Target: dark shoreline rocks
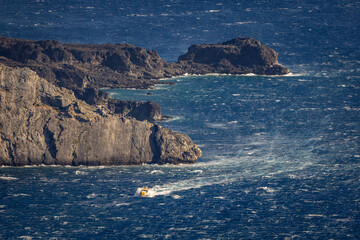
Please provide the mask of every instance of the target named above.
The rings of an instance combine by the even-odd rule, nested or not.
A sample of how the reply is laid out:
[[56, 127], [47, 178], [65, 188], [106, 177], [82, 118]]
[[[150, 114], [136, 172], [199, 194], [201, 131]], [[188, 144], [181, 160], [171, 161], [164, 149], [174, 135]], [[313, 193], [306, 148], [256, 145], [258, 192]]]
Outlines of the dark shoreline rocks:
[[140, 102], [112, 99], [107, 93], [99, 90], [103, 87], [148, 89], [159, 83], [159, 79], [188, 74], [205, 74], [210, 73], [243, 74], [251, 73], [273, 75], [286, 74], [290, 71], [277, 62], [277, 53], [255, 39], [247, 38], [237, 38], [224, 43], [197, 45], [191, 46], [186, 54], [182, 55], [176, 63], [169, 63], [164, 60], [153, 50], [148, 50], [128, 44], [63, 44], [52, 40], [38, 41], [0, 37], [0, 165], [20, 166], [25, 165], [117, 165], [151, 163], [165, 164], [194, 163], [201, 155], [201, 151], [188, 136], [162, 127], [152, 122], [165, 119], [158, 104], [154, 102]]

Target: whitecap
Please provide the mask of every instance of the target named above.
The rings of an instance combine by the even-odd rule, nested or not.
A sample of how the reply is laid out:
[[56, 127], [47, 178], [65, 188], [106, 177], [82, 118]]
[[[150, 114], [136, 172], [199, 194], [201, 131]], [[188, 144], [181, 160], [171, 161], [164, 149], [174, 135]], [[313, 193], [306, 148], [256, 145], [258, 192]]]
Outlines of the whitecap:
[[253, 24], [257, 22], [255, 21], [243, 21], [245, 22], [240, 22], [228, 23], [222, 24], [228, 26], [240, 25], [249, 24]]
[[224, 200], [226, 198], [223, 196], [219, 196], [217, 197], [213, 197], [216, 199], [220, 199]]
[[322, 217], [327, 217], [325, 215], [319, 214], [308, 214], [304, 217], [307, 218]]
[[29, 236], [22, 236], [18, 237], [21, 239], [30, 240], [34, 238], [30, 236]]
[[7, 176], [0, 176], [0, 180], [5, 180], [9, 181], [18, 180], [18, 178]]
[[126, 16], [135, 17], [146, 17], [149, 15], [143, 14], [130, 14]]
[[253, 73], [250, 73], [246, 74], [241, 75], [243, 76], [256, 76], [258, 75]]
[[[150, 90], [165, 90], [169, 89], [169, 85], [165, 84], [156, 84], [155, 87], [154, 87], [151, 89]], [[146, 91], [150, 91], [148, 90], [150, 89], [146, 89]]]
[[26, 197], [31, 196], [29, 194], [21, 193], [17, 194], [14, 194], [11, 196], [16, 197], [22, 196], [20, 197]]
[[217, 13], [221, 11], [219, 10], [209, 10], [205, 12], [212, 13]]
[[165, 120], [164, 122], [169, 122], [181, 120], [184, 118], [181, 116], [171, 116], [171, 117]]
[[140, 234], [139, 236], [140, 238], [144, 238], [153, 239], [153, 236], [155, 235], [149, 234]]
[[171, 197], [175, 199], [181, 199], [181, 196], [179, 195], [172, 195]]
[[83, 171], [77, 170], [75, 171], [75, 175], [87, 175], [88, 173]]
[[88, 199], [96, 198], [98, 195], [98, 194], [93, 193], [88, 195], [87, 196]]
[[275, 189], [267, 187], [267, 186], [263, 187], [258, 187], [257, 190], [263, 190], [269, 193], [272, 193], [276, 191]]
[[203, 173], [203, 170], [198, 169], [196, 170], [189, 170], [189, 172], [194, 173], [198, 173], [199, 174]]
[[111, 218], [106, 218], [108, 219], [118, 221], [122, 221], [127, 219], [123, 217], [109, 217]]
[[283, 75], [280, 76], [289, 77], [295, 77], [304, 76], [307, 74], [299, 73], [291, 73], [290, 71], [290, 73]]
[[341, 219], [337, 219], [334, 221], [341, 222], [349, 222], [352, 220], [349, 218], [343, 218]]
[[116, 203], [115, 206], [117, 207], [124, 206], [128, 206], [132, 204], [130, 203]]
[[[207, 73], [202, 76], [231, 76], [231, 74], [219, 73]], [[219, 81], [214, 81], [217, 82]]]
[[227, 128], [226, 124], [224, 123], [206, 123], [204, 124], [211, 128], [219, 129], [223, 129]]

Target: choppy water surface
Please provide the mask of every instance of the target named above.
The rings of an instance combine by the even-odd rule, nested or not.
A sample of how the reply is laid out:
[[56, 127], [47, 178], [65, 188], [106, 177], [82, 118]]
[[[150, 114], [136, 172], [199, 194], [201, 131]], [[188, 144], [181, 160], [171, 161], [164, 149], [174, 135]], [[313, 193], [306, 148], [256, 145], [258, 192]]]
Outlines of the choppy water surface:
[[[115, 98], [151, 101], [156, 101], [162, 106], [163, 114], [174, 116], [172, 120], [159, 124], [189, 135], [202, 148], [204, 156], [196, 164], [187, 166], [151, 165], [124, 167], [54, 167], [0, 168], [0, 238], [45, 239], [113, 238], [134, 239], [360, 239], [360, 227], [360, 97], [359, 26], [357, 15], [360, 7], [358, 1], [302, 2], [293, 1], [279, 2], [257, 1], [249, 3], [226, 1], [189, 2], [185, 1], [138, 2], [97, 1], [62, 3], [43, 1], [25, 1], [21, 3], [5, 1], [4, 11], [10, 14], [0, 17], [0, 33], [7, 36], [37, 39], [56, 39], [66, 42], [128, 42], [145, 47], [158, 49], [161, 56], [172, 62], [193, 43], [225, 41], [237, 36], [253, 36], [278, 51], [280, 62], [289, 67], [293, 74], [288, 76], [191, 76], [172, 78], [176, 85], [160, 85], [152, 90], [109, 90]], [[151, 197], [143, 198], [135, 196], [136, 189], [143, 186], [150, 187]]]

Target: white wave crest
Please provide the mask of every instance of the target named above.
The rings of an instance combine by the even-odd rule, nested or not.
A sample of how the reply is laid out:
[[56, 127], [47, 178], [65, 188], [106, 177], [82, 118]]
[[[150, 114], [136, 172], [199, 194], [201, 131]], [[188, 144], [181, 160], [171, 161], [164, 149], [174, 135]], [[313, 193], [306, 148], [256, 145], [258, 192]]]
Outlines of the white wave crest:
[[7, 176], [0, 176], [0, 180], [5, 180], [9, 181], [18, 180], [18, 178]]
[[160, 170], [154, 170], [149, 173], [151, 174], [164, 174], [164, 172]]
[[[173, 196], [172, 193], [175, 192], [183, 191], [191, 189], [197, 189], [206, 186], [216, 185], [225, 183], [229, 183], [238, 179], [239, 175], [233, 175], [223, 174], [223, 175], [208, 177], [198, 177], [181, 181], [171, 183], [167, 183], [162, 185], [157, 185], [152, 188], [149, 188], [146, 197], [153, 197], [161, 195], [169, 195]], [[139, 197], [141, 196], [140, 191], [141, 193], [142, 188], [137, 188], [135, 196]], [[175, 197], [176, 198], [180, 197], [177, 194]]]

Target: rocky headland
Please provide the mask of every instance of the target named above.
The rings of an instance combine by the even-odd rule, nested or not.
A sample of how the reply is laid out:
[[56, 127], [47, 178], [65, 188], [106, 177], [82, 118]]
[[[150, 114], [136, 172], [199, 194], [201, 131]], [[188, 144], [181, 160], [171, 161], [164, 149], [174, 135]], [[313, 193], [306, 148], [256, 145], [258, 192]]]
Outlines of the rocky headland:
[[108, 108], [98, 105], [89, 105], [84, 101], [77, 99], [71, 90], [57, 86], [38, 76], [37, 73], [27, 68], [9, 67], [0, 63], [0, 165], [10, 165], [15, 166], [44, 164], [49, 165], [114, 165], [156, 163], [160, 164], [171, 163], [193, 163], [201, 154], [200, 150], [188, 136], [162, 127], [157, 124], [122, 116], [115, 114]]
[[106, 87], [115, 88], [132, 88], [145, 89], [159, 83], [159, 79], [186, 74], [196, 74], [217, 73], [240, 74], [251, 73], [273, 75], [287, 74], [288, 70], [277, 62], [277, 53], [255, 39], [247, 38], [237, 38], [224, 43], [191, 46], [186, 54], [182, 55], [176, 63], [169, 63], [164, 60], [153, 50], [148, 50], [128, 44], [62, 44], [54, 40], [36, 41], [0, 37], [0, 165], [11, 165], [15, 166], [44, 164], [49, 165], [118, 165], [152, 163], [165, 164], [194, 163], [201, 155], [201, 151], [188, 136], [162, 127], [153, 121], [164, 120], [159, 104], [152, 102], [140, 102], [111, 99], [108, 94], [99, 89]]

